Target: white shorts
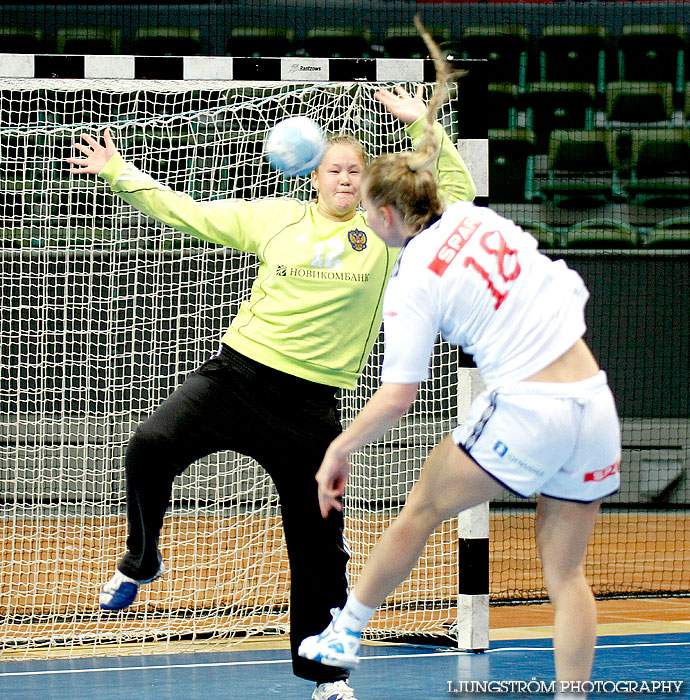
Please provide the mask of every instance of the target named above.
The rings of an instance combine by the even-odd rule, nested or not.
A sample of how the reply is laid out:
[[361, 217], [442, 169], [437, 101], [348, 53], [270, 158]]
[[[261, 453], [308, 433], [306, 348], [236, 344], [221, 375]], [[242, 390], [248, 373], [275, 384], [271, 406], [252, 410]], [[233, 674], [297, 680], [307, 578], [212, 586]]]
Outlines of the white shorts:
[[619, 470], [621, 450], [620, 426], [613, 396], [603, 371], [594, 377], [574, 383], [521, 382], [510, 388], [484, 392], [473, 402], [466, 420], [452, 431], [452, 439], [483, 469], [508, 489], [525, 498], [537, 493], [564, 500], [590, 502], [616, 492], [620, 484]]

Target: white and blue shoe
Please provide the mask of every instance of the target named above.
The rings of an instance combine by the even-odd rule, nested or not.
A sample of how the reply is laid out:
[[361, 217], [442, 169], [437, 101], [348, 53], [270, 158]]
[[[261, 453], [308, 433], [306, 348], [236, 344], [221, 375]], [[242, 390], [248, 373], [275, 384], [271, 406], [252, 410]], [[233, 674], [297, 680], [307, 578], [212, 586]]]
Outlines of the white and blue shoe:
[[99, 595], [99, 604], [101, 609], [109, 611], [116, 611], [126, 608], [132, 604], [136, 598], [139, 589], [141, 585], [149, 583], [161, 577], [166, 571], [165, 565], [161, 562], [158, 571], [153, 577], [143, 580], [137, 580], [122, 574], [118, 569], [113, 576], [103, 587]]
[[312, 694], [312, 700], [356, 700], [353, 689], [349, 684], [347, 680], [340, 680], [333, 682], [327, 682], [319, 684]]
[[340, 608], [332, 608], [331, 613], [333, 619], [326, 629], [321, 634], [305, 638], [301, 643], [298, 650], [299, 656], [330, 666], [353, 669], [357, 667], [359, 663], [358, 653], [361, 641], [361, 634], [353, 631], [341, 625], [339, 629], [337, 624]]

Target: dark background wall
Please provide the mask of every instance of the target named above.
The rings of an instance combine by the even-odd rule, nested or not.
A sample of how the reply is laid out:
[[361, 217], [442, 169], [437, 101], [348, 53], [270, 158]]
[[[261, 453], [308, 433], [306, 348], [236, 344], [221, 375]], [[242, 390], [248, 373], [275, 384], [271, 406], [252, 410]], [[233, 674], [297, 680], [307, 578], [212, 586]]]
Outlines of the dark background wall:
[[60, 27], [116, 27], [122, 30], [124, 53], [139, 26], [189, 26], [201, 30], [202, 55], [224, 55], [229, 31], [237, 27], [287, 27], [293, 29], [298, 42], [303, 40], [308, 30], [320, 26], [355, 26], [370, 29], [373, 44], [381, 44], [388, 28], [396, 26], [412, 27], [414, 14], [418, 13], [428, 26], [445, 26], [457, 40], [466, 27], [477, 25], [524, 25], [535, 40], [540, 29], [547, 24], [596, 24], [606, 27], [614, 38], [626, 24], [689, 23], [690, 9], [685, 3], [611, 2], [500, 3], [419, 4], [414, 2], [351, 0], [271, 0], [246, 2], [138, 4], [129, 2], [108, 4], [84, 3], [20, 5], [0, 4], [0, 26], [36, 27], [44, 31], [47, 51], [54, 50], [55, 34]]

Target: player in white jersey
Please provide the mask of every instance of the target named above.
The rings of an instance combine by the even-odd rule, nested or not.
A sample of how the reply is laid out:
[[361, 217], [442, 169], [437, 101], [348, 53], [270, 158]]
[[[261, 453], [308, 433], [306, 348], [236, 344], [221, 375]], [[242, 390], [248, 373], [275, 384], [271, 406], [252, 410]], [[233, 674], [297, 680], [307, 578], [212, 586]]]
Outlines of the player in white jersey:
[[506, 488], [522, 496], [538, 495], [536, 538], [547, 589], [555, 610], [554, 637], [556, 675], [559, 682], [587, 681], [590, 677], [596, 632], [596, 604], [584, 574], [583, 560], [602, 499], [619, 487], [620, 428], [614, 401], [604, 375], [582, 338], [585, 330], [584, 308], [588, 293], [578, 273], [538, 253], [535, 239], [491, 210], [459, 202], [442, 211], [430, 168], [438, 143], [430, 131], [428, 142], [415, 153], [380, 156], [366, 168], [362, 183], [369, 225], [387, 245], [403, 247], [398, 267], [387, 288], [384, 304], [385, 354], [381, 386], [349, 428], [331, 443], [317, 477], [322, 515], [340, 508], [349, 471], [348, 456], [390, 429], [411, 406], [420, 382], [427, 378], [430, 351], [438, 333], [473, 356], [488, 388], [473, 404], [467, 419], [432, 451], [398, 518], [378, 542], [344, 608], [321, 635], [304, 639], [299, 654], [326, 664], [356, 667], [360, 634], [379, 605], [408, 575], [431, 535], [444, 519], [497, 496]]

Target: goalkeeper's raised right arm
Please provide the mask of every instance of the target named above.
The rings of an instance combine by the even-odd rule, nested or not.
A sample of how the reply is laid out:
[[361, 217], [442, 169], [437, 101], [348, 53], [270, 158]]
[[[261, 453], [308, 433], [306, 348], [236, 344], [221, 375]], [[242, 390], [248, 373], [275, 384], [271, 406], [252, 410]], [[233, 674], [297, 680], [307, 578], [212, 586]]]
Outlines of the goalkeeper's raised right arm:
[[210, 242], [250, 252], [257, 253], [258, 235], [286, 215], [290, 200], [284, 199], [279, 207], [274, 206], [279, 200], [266, 200], [263, 205], [243, 200], [223, 200], [208, 202], [195, 201], [189, 194], [176, 192], [122, 159], [113, 141], [111, 129], [105, 129], [103, 136], [104, 146], [88, 134], [83, 136], [88, 146], [76, 142], [74, 146], [84, 154], [84, 158], [70, 158], [66, 161], [75, 166], [69, 171], [74, 174], [96, 174], [107, 182], [115, 193], [138, 210], [180, 231]]

